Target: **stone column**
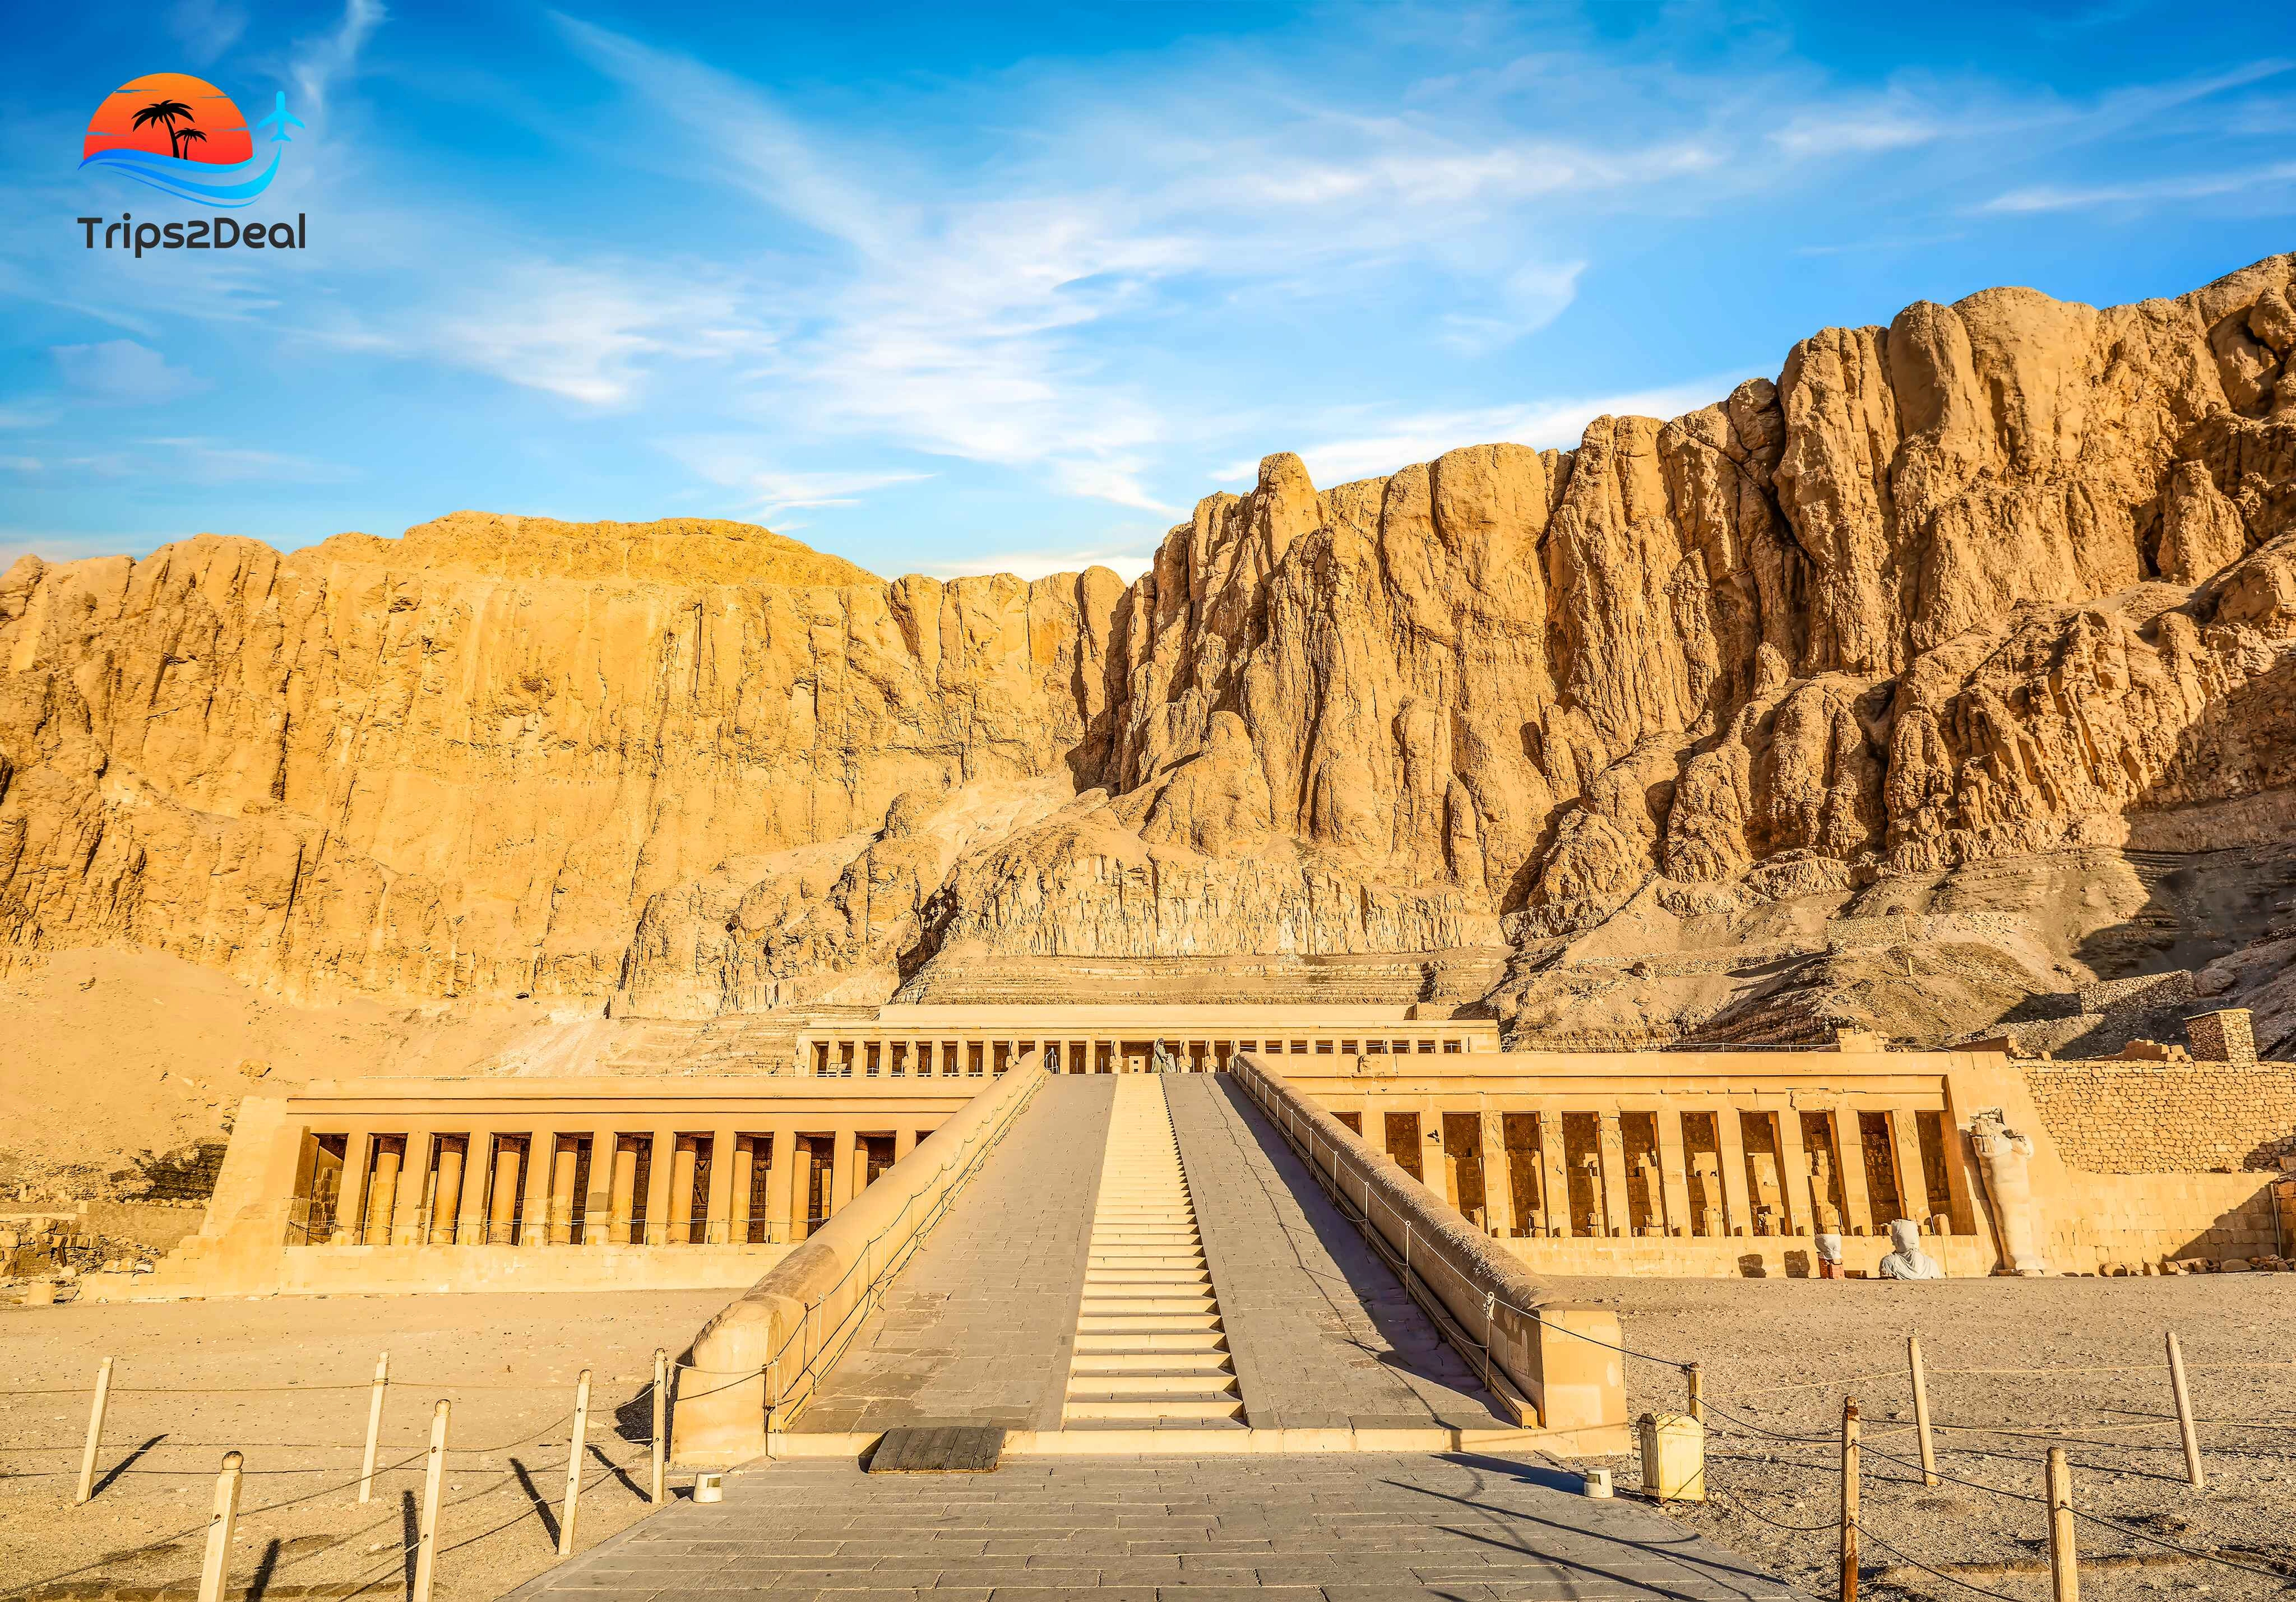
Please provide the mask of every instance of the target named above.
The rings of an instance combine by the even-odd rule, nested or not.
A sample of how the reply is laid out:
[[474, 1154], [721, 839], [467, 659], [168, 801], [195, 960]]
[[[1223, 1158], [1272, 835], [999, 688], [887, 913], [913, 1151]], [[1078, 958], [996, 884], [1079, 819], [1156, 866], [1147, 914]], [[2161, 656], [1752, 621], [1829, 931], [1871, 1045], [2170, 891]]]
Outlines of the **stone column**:
[[462, 1184], [467, 1146], [460, 1148], [442, 1141], [439, 1145], [437, 1170], [437, 1182], [429, 1220], [428, 1244], [450, 1245], [455, 1241], [462, 1195]]
[[749, 1243], [751, 1198], [755, 1171], [755, 1144], [735, 1133], [721, 1133], [719, 1138], [726, 1141], [732, 1159], [726, 1165], [728, 1177], [726, 1242], [738, 1245]]
[[492, 1140], [492, 1179], [490, 1187], [487, 1241], [491, 1245], [512, 1245], [521, 1186], [521, 1154], [507, 1134], [497, 1133]]
[[1941, 1142], [1951, 1204], [1951, 1223], [1956, 1234], [1977, 1234], [1980, 1229], [1971, 1192], [1969, 1162], [1964, 1159], [1968, 1138], [1958, 1127], [1954, 1108], [1948, 1104], [1941, 1114]]
[[545, 1238], [550, 1245], [572, 1245], [578, 1150], [554, 1134], [550, 1138], [551, 1188], [550, 1214]]
[[829, 1137], [831, 1167], [828, 1181], [824, 1187], [824, 1220], [832, 1217], [843, 1205], [851, 1162], [850, 1146], [851, 1132], [844, 1129], [833, 1129]]
[[383, 1137], [378, 1137], [362, 1215], [362, 1242], [371, 1245], [389, 1245], [390, 1241], [404, 1161], [403, 1139], [390, 1146], [383, 1145]]
[[491, 1130], [474, 1129], [468, 1136], [463, 1167], [460, 1204], [454, 1234], [457, 1244], [469, 1245], [484, 1245], [488, 1237], [488, 1201], [489, 1173]]
[[1928, 1199], [1925, 1171], [1923, 1163], [1915, 1112], [1912, 1108], [1891, 1108], [1887, 1114], [1895, 1157], [1901, 1216], [1928, 1228], [1932, 1213]]
[[[646, 1245], [663, 1245], [670, 1241], [675, 1171], [677, 1165], [677, 1139], [675, 1129], [659, 1129], [653, 1131], [646, 1204]], [[690, 1162], [685, 1173], [690, 1184], [691, 1171]]]
[[799, 1153], [797, 1130], [793, 1124], [773, 1129], [767, 1188], [767, 1239], [773, 1239], [777, 1229], [782, 1242], [797, 1240]]
[[344, 1168], [338, 1195], [333, 1231], [327, 1243], [357, 1244], [363, 1238], [364, 1213], [373, 1156], [373, 1133], [371, 1125], [354, 1121], [345, 1131]]
[[1512, 1175], [1504, 1140], [1504, 1113], [1486, 1097], [1478, 1098], [1479, 1140], [1483, 1173], [1487, 1229], [1494, 1237], [1505, 1238], [1512, 1235], [1514, 1226]]
[[598, 1129], [590, 1132], [590, 1168], [585, 1206], [582, 1245], [591, 1247], [604, 1245], [612, 1236], [613, 1181], [618, 1136], [612, 1129]]
[[1843, 1199], [1843, 1233], [1863, 1235], [1872, 1233], [1872, 1208], [1866, 1177], [1861, 1130], [1856, 1110], [1841, 1106], [1832, 1114]]
[[1598, 1113], [1603, 1206], [1606, 1230], [1614, 1238], [1631, 1237], [1627, 1185], [1627, 1174], [1619, 1111], [1608, 1108]]
[[1775, 1114], [1779, 1145], [1782, 1228], [1786, 1234], [1807, 1236], [1816, 1234], [1809, 1161], [1802, 1136], [1800, 1111], [1792, 1105], [1790, 1098]]
[[1543, 1212], [1546, 1234], [1552, 1237], [1566, 1237], [1574, 1233], [1570, 1219], [1562, 1104], [1559, 1100], [1541, 1099], [1537, 1105]]
[[711, 1134], [711, 1162], [705, 1204], [707, 1211], [704, 1237], [708, 1244], [723, 1245], [734, 1238], [731, 1229], [737, 1133], [730, 1128], [720, 1128]]
[[684, 1245], [692, 1243], [693, 1200], [698, 1162], [698, 1146], [688, 1139], [679, 1138], [673, 1144], [668, 1202], [667, 1244]]
[[431, 1131], [416, 1130], [407, 1134], [391, 1237], [393, 1245], [419, 1245], [427, 1240], [425, 1192], [430, 1178], [431, 1148], [437, 1136]]
[[1693, 1231], [1687, 1183], [1688, 1171], [1685, 1144], [1683, 1138], [1682, 1115], [1678, 1109], [1662, 1103], [1654, 1116], [1663, 1199], [1665, 1233], [1670, 1236], [1689, 1236]]
[[1753, 1231], [1753, 1215], [1750, 1194], [1747, 1157], [1740, 1108], [1726, 1102], [1717, 1110], [1717, 1153], [1724, 1195], [1726, 1232], [1732, 1236], [1751, 1236]]
[[519, 1233], [520, 1245], [545, 1245], [551, 1238], [548, 1231], [552, 1187], [554, 1181], [555, 1131], [543, 1128], [530, 1133], [523, 1175], [524, 1209]]
[[616, 1245], [628, 1244], [636, 1205], [636, 1153], [634, 1147], [625, 1147], [618, 1133], [611, 1148], [610, 1238]]
[[916, 1142], [916, 1133], [911, 1126], [904, 1125], [896, 1129], [894, 1132], [894, 1158], [897, 1164], [906, 1158], [914, 1149]]

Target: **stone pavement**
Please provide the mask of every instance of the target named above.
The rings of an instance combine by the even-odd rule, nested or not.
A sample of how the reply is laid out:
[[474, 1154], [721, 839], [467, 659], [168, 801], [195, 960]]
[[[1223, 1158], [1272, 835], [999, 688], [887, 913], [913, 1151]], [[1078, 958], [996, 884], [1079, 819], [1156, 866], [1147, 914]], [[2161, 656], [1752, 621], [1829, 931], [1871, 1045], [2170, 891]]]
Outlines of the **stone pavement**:
[[1164, 1081], [1237, 1375], [1255, 1428], [1513, 1427], [1496, 1414], [1478, 1380], [1263, 1115], [1228, 1074], [1168, 1076]]
[[1022, 1430], [1059, 1429], [1116, 1077], [1048, 1075], [1031, 1105], [893, 1285], [883, 1309], [866, 1324], [796, 1423], [795, 1433], [875, 1432], [897, 1425], [996, 1425]]
[[1552, 1468], [1474, 1454], [1397, 1456], [1343, 1454], [1193, 1458], [1010, 1458], [992, 1475], [865, 1475], [849, 1459], [796, 1459], [732, 1472], [721, 1504], [678, 1503], [512, 1593], [517, 1602], [713, 1602], [734, 1594], [839, 1602], [1052, 1598], [1079, 1594], [1204, 1602], [1264, 1591], [1296, 1602], [1429, 1598], [1585, 1602], [1661, 1598], [1690, 1602], [1796, 1598], [1799, 1594], [1636, 1502], [1592, 1500], [1562, 1487], [1577, 1480]]

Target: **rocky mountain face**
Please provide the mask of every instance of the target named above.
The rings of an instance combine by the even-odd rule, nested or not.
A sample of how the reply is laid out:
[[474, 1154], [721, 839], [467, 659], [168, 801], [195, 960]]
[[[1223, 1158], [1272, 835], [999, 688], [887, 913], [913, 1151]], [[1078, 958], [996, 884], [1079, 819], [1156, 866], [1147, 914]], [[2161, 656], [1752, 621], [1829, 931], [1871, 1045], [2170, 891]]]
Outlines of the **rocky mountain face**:
[[[2180, 298], [2102, 310], [2005, 289], [1802, 341], [1777, 376], [1677, 420], [1599, 418], [1572, 452], [1474, 444], [1383, 478], [1317, 489], [1296, 456], [1269, 456], [1250, 494], [1207, 497], [1129, 589], [1111, 574], [882, 582], [758, 530], [727, 524], [569, 525], [461, 513], [390, 541], [347, 535], [291, 555], [205, 535], [139, 562], [18, 563], [0, 587], [0, 939], [12, 948], [149, 945], [289, 990], [614, 995], [622, 1011], [699, 1017], [818, 998], [872, 999], [972, 963], [1447, 952], [1513, 964], [1487, 1002], [1529, 1032], [1601, 1029], [1571, 997], [1601, 965], [1706, 950], [1827, 952], [1842, 929], [1926, 917], [1925, 953], [1971, 947], [1960, 1003], [1910, 1029], [1972, 1027], [2056, 976], [2161, 959], [2113, 936], [2161, 899], [2145, 853], [2209, 863], [2296, 842], [2296, 259], [2279, 256]], [[1617, 1026], [1663, 1034], [1759, 1000], [1759, 985], [1705, 982]], [[2209, 925], [2196, 963], [2273, 925], [2276, 904]], [[1839, 953], [1807, 985], [1880, 982]]]

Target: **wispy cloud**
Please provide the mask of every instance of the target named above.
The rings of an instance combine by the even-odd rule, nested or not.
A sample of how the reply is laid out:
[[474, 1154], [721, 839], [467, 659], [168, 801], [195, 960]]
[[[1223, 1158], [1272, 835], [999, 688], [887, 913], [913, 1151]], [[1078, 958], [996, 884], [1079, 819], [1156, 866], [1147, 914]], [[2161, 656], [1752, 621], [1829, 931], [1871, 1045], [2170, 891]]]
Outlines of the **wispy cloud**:
[[666, 282], [608, 263], [588, 267], [531, 261], [520, 263], [501, 285], [468, 297], [426, 330], [427, 355], [593, 407], [619, 407], [636, 398], [645, 369], [662, 361], [718, 358], [760, 346], [757, 332], [744, 325], [740, 296], [730, 284]]
[[221, 485], [255, 481], [327, 484], [348, 482], [360, 476], [356, 469], [291, 454], [242, 447], [227, 441], [201, 437], [155, 438], [141, 442], [146, 448], [168, 453], [163, 471], [177, 473], [197, 483]]
[[326, 33], [298, 42], [290, 66], [302, 101], [315, 111], [324, 110], [330, 90], [336, 81], [353, 72], [363, 49], [388, 14], [379, 0], [348, 0], [337, 25]]
[[[1994, 213], [2038, 213], [2118, 206], [2146, 207], [2188, 202], [2243, 193], [2267, 187], [2296, 184], [2296, 163], [2284, 162], [2239, 172], [2187, 175], [2136, 182], [2079, 186], [2035, 186], [2006, 192], [1986, 202], [1979, 210]], [[2296, 209], [2296, 186], [2284, 196], [2284, 209]]]
[[768, 516], [796, 508], [852, 505], [873, 490], [894, 485], [922, 481], [932, 475], [901, 472], [791, 472], [758, 462], [753, 441], [718, 436], [660, 440], [660, 448], [709, 482], [737, 492], [737, 509], [751, 515]]
[[66, 387], [86, 398], [107, 405], [147, 406], [169, 402], [207, 387], [187, 371], [169, 365], [162, 354], [131, 341], [120, 340], [98, 343], [53, 347], [51, 353]]

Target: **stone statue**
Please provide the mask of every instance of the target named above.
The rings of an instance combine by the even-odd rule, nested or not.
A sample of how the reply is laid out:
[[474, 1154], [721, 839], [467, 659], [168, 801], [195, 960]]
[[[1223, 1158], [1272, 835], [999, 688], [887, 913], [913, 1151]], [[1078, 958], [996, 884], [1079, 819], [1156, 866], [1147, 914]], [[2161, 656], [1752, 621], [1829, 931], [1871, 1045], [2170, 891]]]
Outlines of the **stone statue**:
[[1943, 1268], [1920, 1248], [1918, 1226], [1911, 1220], [1892, 1220], [1889, 1227], [1893, 1250], [1882, 1258], [1879, 1265], [1879, 1276], [1887, 1278], [1906, 1280], [1940, 1279], [1945, 1277]]
[[1180, 1072], [1174, 1058], [1169, 1052], [1162, 1039], [1159, 1038], [1153, 1041], [1152, 1050], [1152, 1064], [1153, 1072], [1161, 1074]]
[[2041, 1251], [2039, 1224], [2027, 1167], [2035, 1148], [2030, 1138], [2008, 1129], [2001, 1108], [1978, 1110], [1971, 1121], [1972, 1142], [1992, 1207], [1998, 1250], [2006, 1271], [2018, 1276], [2042, 1276], [2052, 1272]]

